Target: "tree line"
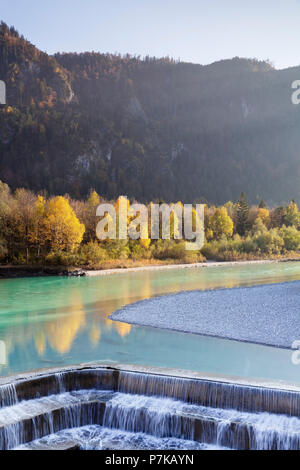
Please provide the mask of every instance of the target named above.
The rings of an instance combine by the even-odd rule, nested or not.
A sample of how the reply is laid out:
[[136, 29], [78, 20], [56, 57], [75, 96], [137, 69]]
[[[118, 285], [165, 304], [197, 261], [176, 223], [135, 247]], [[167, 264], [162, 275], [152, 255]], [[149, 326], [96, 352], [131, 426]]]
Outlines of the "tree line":
[[150, 262], [153, 260], [157, 262], [179, 260], [183, 262], [195, 262], [207, 259], [227, 260], [278, 257], [297, 257], [300, 249], [300, 211], [295, 201], [291, 201], [288, 205], [269, 209], [263, 201], [257, 206], [249, 206], [244, 193], [236, 203], [230, 201], [221, 206], [205, 205], [205, 244], [201, 251], [186, 252], [184, 240], [177, 240], [176, 234], [180, 223], [174, 211], [171, 220], [171, 236], [169, 240], [150, 240], [150, 232], [140, 240], [110, 240], [98, 241], [96, 234], [96, 227], [99, 219], [96, 215], [96, 209], [100, 203], [110, 202], [114, 204], [118, 214], [119, 201], [106, 201], [93, 189], [86, 200], [75, 200], [68, 195], [48, 197], [44, 191], [38, 194], [23, 188], [12, 191], [7, 184], [0, 181], [0, 260], [2, 264], [13, 264], [99, 267], [115, 260], [125, 260]]

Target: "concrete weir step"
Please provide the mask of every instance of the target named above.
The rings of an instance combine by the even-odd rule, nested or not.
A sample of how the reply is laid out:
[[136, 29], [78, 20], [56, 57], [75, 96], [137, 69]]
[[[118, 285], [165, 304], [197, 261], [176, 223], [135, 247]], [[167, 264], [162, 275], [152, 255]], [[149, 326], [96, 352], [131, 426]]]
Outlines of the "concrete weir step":
[[89, 424], [97, 424], [102, 421], [106, 401], [110, 399], [112, 393], [97, 391], [82, 391], [70, 392], [59, 395], [21, 402], [13, 406], [0, 409], [0, 449], [4, 450], [11, 449], [22, 444], [33, 441], [49, 434], [56, 433], [63, 429], [83, 426]]
[[[12, 449], [29, 442], [36, 441], [48, 435], [52, 435], [62, 430], [77, 428], [88, 425], [100, 425], [109, 429], [114, 429], [134, 433], [141, 433], [159, 438], [174, 438], [234, 449], [300, 449], [300, 420], [296, 418], [262, 413], [243, 413], [233, 410], [223, 410], [198, 406], [167, 398], [143, 396], [103, 391], [78, 391], [55, 396], [22, 402], [17, 405], [0, 410], [0, 445], [2, 449]], [[66, 443], [65, 449], [75, 447]], [[36, 442], [32, 446], [45, 444]]]
[[23, 450], [34, 451], [80, 451], [80, 446], [78, 442], [67, 439], [60, 441], [55, 442], [52, 438], [52, 442], [47, 443], [40, 440], [33, 441], [18, 447], [14, 450], [20, 450], [25, 451]]
[[8, 383], [2, 382], [0, 377], [0, 408], [13, 405], [22, 400], [28, 400], [71, 391], [96, 389], [101, 390], [112, 390], [127, 393], [154, 396], [168, 397], [199, 405], [225, 409], [235, 409], [240, 411], [263, 412], [300, 416], [300, 389], [274, 386], [273, 384], [247, 383], [239, 383], [235, 381], [217, 380], [201, 376], [201, 374], [182, 377], [163, 373], [155, 373], [155, 369], [145, 369], [145, 372], [134, 370], [102, 366], [104, 367], [92, 367], [72, 368], [59, 372], [39, 373], [10, 379]]
[[208, 450], [228, 450], [228, 449], [213, 445], [181, 439], [171, 438], [162, 438], [140, 433], [134, 433], [106, 428], [101, 426], [86, 426], [81, 428], [76, 428], [60, 432], [54, 435], [48, 436], [33, 442], [15, 448], [14, 450], [75, 450], [134, 450], [195, 450], [203, 451]]
[[170, 436], [235, 449], [300, 449], [300, 419], [283, 415], [264, 413], [256, 413], [242, 412], [235, 410], [214, 408], [190, 404], [182, 401], [166, 398], [116, 393], [107, 401], [103, 421], [103, 425], [109, 428], [120, 429], [133, 432], [141, 432], [161, 437]]
[[117, 371], [103, 368], [98, 369], [90, 368], [84, 369], [73, 369], [60, 372], [28, 375], [28, 377], [22, 378], [18, 378], [6, 384], [0, 385], [0, 408], [10, 406], [22, 401], [68, 392], [79, 390], [90, 390], [95, 389], [108, 390], [112, 390], [116, 388], [117, 378]]
[[[261, 386], [217, 381], [206, 378], [190, 377], [176, 377], [160, 373], [123, 370], [109, 367], [90, 367], [18, 378], [7, 383], [0, 382], [0, 450], [13, 449], [25, 445], [27, 449], [48, 448], [54, 445], [64, 449], [82, 448], [90, 445], [89, 440], [97, 447], [96, 441], [103, 440], [107, 446], [122, 446], [126, 442], [129, 449], [150, 447], [177, 448], [184, 442], [185, 448], [209, 446], [234, 449], [277, 449], [300, 450], [300, 392], [296, 389], [267, 388]], [[86, 431], [85, 426], [96, 426], [98, 430]], [[74, 437], [73, 429], [81, 430], [76, 432]], [[63, 431], [64, 435], [56, 436]]]

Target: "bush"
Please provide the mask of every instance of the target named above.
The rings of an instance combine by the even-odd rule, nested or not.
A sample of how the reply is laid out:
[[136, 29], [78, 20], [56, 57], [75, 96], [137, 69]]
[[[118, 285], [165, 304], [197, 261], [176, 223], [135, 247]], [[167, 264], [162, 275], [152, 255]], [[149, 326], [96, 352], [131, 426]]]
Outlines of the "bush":
[[280, 230], [280, 234], [283, 240], [284, 244], [284, 248], [288, 251], [296, 251], [300, 249], [300, 233], [294, 226], [286, 227], [285, 226]]
[[82, 246], [79, 253], [80, 259], [81, 264], [91, 267], [99, 264], [104, 261], [108, 259], [108, 256], [107, 252], [104, 248], [100, 246], [98, 242], [90, 242], [87, 244]]
[[257, 247], [258, 252], [269, 254], [280, 254], [284, 246], [284, 242], [279, 233], [277, 229], [272, 229], [269, 231], [265, 230], [264, 232], [259, 233], [254, 237], [254, 241]]
[[107, 251], [108, 255], [110, 259], [127, 259], [130, 255], [130, 251], [127, 240], [108, 240], [105, 244], [105, 248]]
[[249, 236], [245, 239], [241, 239], [239, 243], [238, 244], [238, 249], [239, 253], [246, 253], [248, 254], [253, 253], [255, 252], [257, 248], [254, 240]]
[[15, 265], [26, 265], [27, 261], [26, 256], [24, 254], [20, 253], [18, 254], [12, 258], [12, 263]]
[[187, 262], [194, 262], [203, 261], [204, 259], [199, 251], [190, 251], [186, 250], [186, 241], [162, 240], [158, 240], [155, 244], [153, 248], [153, 254], [154, 258], [161, 260], [171, 259], [180, 260]]
[[133, 240], [129, 242], [129, 246], [132, 260], [133, 259], [139, 260], [146, 259], [150, 259], [152, 256], [152, 247], [146, 248], [142, 246], [141, 245], [139, 241], [133, 241]]
[[300, 244], [300, 239], [297, 243], [298, 239], [295, 232], [292, 229], [289, 234], [286, 234], [286, 243], [284, 240], [281, 232], [276, 229], [269, 230], [261, 223], [255, 225], [252, 235], [248, 235], [245, 239], [237, 235], [231, 239], [223, 239], [219, 241], [213, 241], [205, 244], [201, 252], [209, 259], [213, 259], [221, 261], [226, 260], [253, 259], [256, 257], [261, 257], [264, 255], [278, 255], [282, 253], [284, 248], [291, 250], [295, 250], [299, 248]]
[[80, 259], [78, 255], [76, 254], [60, 251], [52, 251], [45, 257], [45, 261], [46, 265], [55, 266], [76, 266], [80, 265]]
[[234, 239], [224, 239], [217, 241], [213, 241], [205, 244], [203, 248], [202, 247], [202, 252], [206, 258], [218, 260], [218, 261], [227, 260], [240, 259], [242, 254], [246, 249], [248, 252], [252, 249], [252, 245], [249, 239], [242, 239], [239, 235], [235, 235]]
[[180, 242], [179, 243], [173, 240], [159, 240], [155, 243], [153, 253], [154, 258], [161, 260], [168, 259], [180, 259], [184, 258], [186, 252], [184, 243]]

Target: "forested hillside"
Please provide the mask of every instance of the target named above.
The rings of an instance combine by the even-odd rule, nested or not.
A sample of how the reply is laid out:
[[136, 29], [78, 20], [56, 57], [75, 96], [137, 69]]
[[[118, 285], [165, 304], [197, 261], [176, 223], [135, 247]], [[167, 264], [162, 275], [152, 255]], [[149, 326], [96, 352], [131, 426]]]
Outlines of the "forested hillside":
[[121, 193], [141, 201], [160, 200], [190, 202], [205, 200], [216, 204], [237, 199], [243, 190], [251, 203], [263, 198], [270, 204], [287, 202], [293, 198], [300, 201], [300, 107], [291, 104], [291, 82], [300, 78], [300, 67], [277, 72], [269, 63], [236, 58], [205, 66], [177, 62], [167, 59], [143, 58], [96, 53], [47, 55], [29, 43], [13, 29], [2, 23], [0, 27], [0, 79], [7, 83], [7, 106], [0, 107], [0, 179], [14, 188], [23, 187], [37, 191], [46, 190], [50, 195], [69, 193], [72, 197], [85, 198], [91, 188], [107, 198], [117, 198]]

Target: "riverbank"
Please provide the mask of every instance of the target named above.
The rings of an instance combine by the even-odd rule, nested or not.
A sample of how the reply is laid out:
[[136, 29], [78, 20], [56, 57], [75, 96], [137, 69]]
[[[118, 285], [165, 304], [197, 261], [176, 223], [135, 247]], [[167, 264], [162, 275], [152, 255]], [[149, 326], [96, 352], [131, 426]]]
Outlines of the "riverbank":
[[300, 281], [250, 287], [186, 292], [154, 298], [127, 305], [113, 314], [110, 318], [116, 321], [142, 326], [173, 330], [182, 332], [259, 344], [281, 348], [291, 349], [294, 341], [299, 340], [300, 328], [299, 310], [300, 302]]
[[21, 266], [7, 265], [0, 266], [0, 279], [53, 276], [69, 276], [73, 277], [96, 276], [104, 276], [114, 274], [119, 274], [131, 272], [153, 271], [160, 270], [182, 269], [195, 268], [208, 268], [212, 267], [254, 265], [276, 263], [293, 262], [300, 261], [300, 258], [282, 258], [270, 259], [250, 260], [228, 261], [217, 261], [207, 260], [206, 262], [192, 263], [179, 263], [173, 260], [148, 262], [151, 260], [140, 261], [126, 260], [122, 261], [114, 260], [111, 263], [107, 262], [99, 269], [91, 269], [83, 267], [45, 266], [29, 266], [23, 265]]
[[107, 275], [124, 273], [133, 272], [152, 271], [165, 270], [180, 269], [197, 268], [207, 268], [227, 266], [259, 265], [264, 264], [268, 264], [300, 261], [300, 259], [277, 259], [271, 260], [261, 260], [229, 261], [209, 261], [200, 263], [180, 264], [168, 264], [153, 266], [147, 266], [127, 268], [110, 269], [100, 270], [85, 270], [85, 276], [103, 276]]
[[0, 279], [22, 278], [33, 277], [59, 276], [85, 276], [85, 271], [76, 268], [54, 267], [28, 266], [0, 266]]

